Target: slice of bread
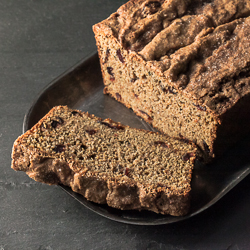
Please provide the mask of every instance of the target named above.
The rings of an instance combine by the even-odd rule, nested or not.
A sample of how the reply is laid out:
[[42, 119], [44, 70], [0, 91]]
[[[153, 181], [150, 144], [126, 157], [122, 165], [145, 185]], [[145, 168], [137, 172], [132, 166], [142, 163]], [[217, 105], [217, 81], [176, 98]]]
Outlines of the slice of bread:
[[187, 213], [190, 205], [191, 175], [197, 150], [190, 142], [173, 139], [161, 134], [138, 129], [134, 129], [108, 119], [103, 120], [92, 115], [62, 106], [54, 108], [32, 128], [15, 141], [12, 154], [12, 169], [20, 171], [24, 171], [32, 178], [37, 181], [49, 184], [63, 184], [71, 187], [73, 191], [81, 194], [89, 200], [97, 203], [106, 204], [117, 209], [127, 209], [148, 210], [163, 214], [170, 214], [176, 216], [181, 216]]

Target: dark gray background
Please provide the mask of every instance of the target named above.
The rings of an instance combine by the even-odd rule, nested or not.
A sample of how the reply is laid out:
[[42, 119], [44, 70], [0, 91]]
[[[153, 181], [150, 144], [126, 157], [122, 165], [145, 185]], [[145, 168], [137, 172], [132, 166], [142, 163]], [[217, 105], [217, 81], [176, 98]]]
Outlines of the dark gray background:
[[43, 88], [52, 80], [83, 58], [96, 50], [92, 25], [107, 17], [126, 1], [119, 0], [21, 0], [0, 0], [0, 158], [0, 250], [15, 249], [126, 249], [150, 250], [157, 249], [228, 249], [233, 250], [250, 249], [250, 176], [245, 179], [221, 200], [208, 210], [193, 218], [180, 223], [162, 226], [137, 226], [118, 223], [102, 217], [90, 211], [69, 196], [57, 186], [49, 186], [38, 183], [28, 178], [24, 173], [16, 172], [10, 168], [11, 160], [10, 156], [13, 142], [22, 132], [22, 124], [25, 112], [29, 109], [34, 99]]

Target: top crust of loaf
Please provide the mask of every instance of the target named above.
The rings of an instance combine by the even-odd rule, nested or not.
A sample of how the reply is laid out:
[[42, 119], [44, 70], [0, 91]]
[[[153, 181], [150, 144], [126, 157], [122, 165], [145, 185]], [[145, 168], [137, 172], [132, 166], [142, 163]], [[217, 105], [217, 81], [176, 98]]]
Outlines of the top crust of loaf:
[[210, 1], [194, 0], [160, 0], [156, 1], [146, 0], [132, 0], [122, 6], [107, 19], [93, 27], [95, 34], [102, 33], [115, 39], [128, 53], [136, 55], [137, 60], [144, 60], [150, 68], [153, 64], [158, 74], [164, 77], [173, 88], [192, 99], [203, 108], [209, 110], [217, 116], [222, 115], [243, 97], [249, 94], [250, 88], [250, 78], [249, 74], [250, 64], [250, 2], [246, 0], [237, 1], [231, 0], [226, 1], [214, 0]]

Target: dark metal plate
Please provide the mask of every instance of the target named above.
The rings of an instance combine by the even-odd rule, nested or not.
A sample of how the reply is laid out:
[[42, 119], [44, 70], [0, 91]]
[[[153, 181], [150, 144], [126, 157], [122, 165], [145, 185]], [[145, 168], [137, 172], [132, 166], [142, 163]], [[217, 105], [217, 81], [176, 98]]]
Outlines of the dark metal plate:
[[[83, 60], [55, 80], [46, 87], [35, 100], [33, 104], [25, 116], [23, 126], [23, 132], [27, 131], [36, 123], [53, 107], [57, 105], [67, 105], [71, 108], [74, 108], [94, 114], [102, 118], [110, 118], [114, 120], [133, 127], [151, 130], [155, 130], [151, 126], [136, 116], [132, 111], [108, 96], [103, 94], [103, 84], [97, 53], [86, 59]], [[156, 225], [173, 223], [187, 219], [207, 209], [221, 198], [245, 177], [250, 173], [250, 155], [248, 151], [250, 147], [250, 137], [246, 139], [227, 152], [224, 156], [211, 164], [206, 166], [196, 162], [192, 180], [192, 191], [191, 212], [186, 216], [181, 217], [165, 216], [156, 214], [152, 212], [144, 211], [140, 212], [136, 211], [122, 211], [103, 205], [99, 205], [88, 201], [82, 196], [73, 192], [67, 187], [61, 186], [65, 191], [85, 206], [95, 212], [105, 217], [113, 220], [130, 224], [145, 225]]]

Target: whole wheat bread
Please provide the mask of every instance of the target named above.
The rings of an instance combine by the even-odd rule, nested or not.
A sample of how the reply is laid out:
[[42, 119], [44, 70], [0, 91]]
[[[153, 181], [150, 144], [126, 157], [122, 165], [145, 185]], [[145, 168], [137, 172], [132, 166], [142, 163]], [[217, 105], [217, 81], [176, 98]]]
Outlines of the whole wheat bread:
[[93, 28], [95, 34], [105, 87], [104, 92], [110, 95], [120, 102], [124, 104], [159, 130], [170, 136], [190, 139], [196, 143], [202, 151], [206, 160], [221, 154], [229, 147], [249, 132], [250, 106], [250, 1], [220, 0], [159, 0], [155, 1], [147, 0], [131, 0], [122, 6], [107, 19], [97, 24]]
[[195, 147], [185, 140], [181, 141], [156, 133], [142, 130], [134, 129], [108, 119], [103, 120], [87, 113], [76, 110], [72, 110], [64, 106], [59, 106], [54, 108], [32, 128], [15, 141], [12, 154], [12, 169], [26, 172], [28, 176], [37, 181], [49, 184], [63, 184], [71, 187], [73, 191], [80, 193], [89, 200], [97, 203], [106, 204], [117, 209], [126, 209], [149, 210], [159, 213], [180, 216], [187, 213], [190, 205], [191, 177], [196, 151]]

